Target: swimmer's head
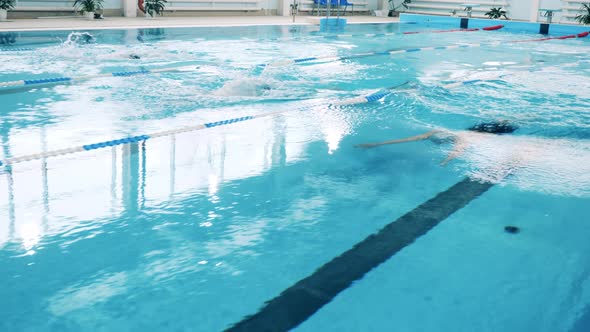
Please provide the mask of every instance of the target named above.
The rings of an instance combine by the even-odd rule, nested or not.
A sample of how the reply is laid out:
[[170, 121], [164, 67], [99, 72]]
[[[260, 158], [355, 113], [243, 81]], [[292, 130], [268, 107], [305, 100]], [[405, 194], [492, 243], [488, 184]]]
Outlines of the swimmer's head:
[[501, 121], [497, 121], [480, 123], [473, 126], [466, 130], [483, 133], [498, 134], [504, 134], [511, 133], [517, 130], [518, 126], [511, 124], [508, 121], [505, 120]]
[[214, 92], [215, 95], [226, 96], [245, 96], [252, 97], [268, 95], [273, 89], [271, 85], [265, 82], [261, 82], [260, 79], [247, 79], [239, 79], [227, 82], [220, 88]]
[[84, 43], [92, 43], [96, 41], [95, 37], [90, 34], [86, 34], [88, 33], [84, 34], [83, 33], [82, 38]]

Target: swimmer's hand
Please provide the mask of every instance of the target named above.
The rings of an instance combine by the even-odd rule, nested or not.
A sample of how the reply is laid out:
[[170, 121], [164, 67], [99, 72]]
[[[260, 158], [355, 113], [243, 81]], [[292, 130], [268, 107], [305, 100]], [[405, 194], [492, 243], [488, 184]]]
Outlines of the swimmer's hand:
[[455, 140], [455, 144], [453, 148], [453, 149], [443, 161], [441, 161], [440, 166], [446, 166], [448, 163], [462, 155], [468, 147], [468, 143], [465, 139], [458, 137]]
[[446, 158], [439, 163], [440, 167], [444, 167], [449, 163], [458, 157], [462, 152], [458, 152], [454, 151], [450, 153], [449, 153]]

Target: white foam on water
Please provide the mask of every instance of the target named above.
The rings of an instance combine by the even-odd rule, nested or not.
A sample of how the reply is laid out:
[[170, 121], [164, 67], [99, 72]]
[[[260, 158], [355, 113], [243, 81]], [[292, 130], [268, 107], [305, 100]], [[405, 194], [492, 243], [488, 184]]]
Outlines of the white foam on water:
[[[530, 136], [508, 135], [498, 135], [463, 131], [456, 134], [466, 145], [464, 152], [459, 158], [462, 162], [455, 166], [473, 178], [485, 181], [513, 185], [523, 190], [540, 192], [550, 195], [585, 197], [590, 197], [590, 142], [566, 138], [554, 139]], [[449, 152], [453, 148], [448, 146]]]

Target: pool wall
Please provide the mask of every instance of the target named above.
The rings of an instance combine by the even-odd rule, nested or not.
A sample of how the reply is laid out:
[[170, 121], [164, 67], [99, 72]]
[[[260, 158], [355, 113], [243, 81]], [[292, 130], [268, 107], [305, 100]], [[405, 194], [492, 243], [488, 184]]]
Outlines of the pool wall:
[[435, 24], [448, 25], [464, 28], [480, 28], [500, 24], [504, 25], [503, 31], [520, 33], [524, 32], [531, 33], [554, 34], [575, 34], [590, 31], [590, 27], [579, 25], [549, 24], [536, 22], [528, 22], [504, 20], [481, 19], [473, 18], [450, 17], [431, 15], [410, 14], [402, 13], [400, 16], [400, 22], [413, 22], [425, 25]]

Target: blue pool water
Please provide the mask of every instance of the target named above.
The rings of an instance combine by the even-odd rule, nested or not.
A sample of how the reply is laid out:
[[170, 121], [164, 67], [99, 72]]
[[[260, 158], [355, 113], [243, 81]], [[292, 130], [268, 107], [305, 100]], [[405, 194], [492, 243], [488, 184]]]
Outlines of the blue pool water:
[[[535, 34], [483, 31], [367, 37], [363, 34], [453, 29], [443, 25], [386, 24], [349, 26], [335, 33], [310, 26], [286, 26], [120, 30], [77, 32], [20, 32], [0, 53], [0, 82], [57, 77], [76, 77], [126, 71], [176, 69], [159, 73], [126, 77], [95, 77], [67, 84], [0, 89], [2, 162], [17, 157], [246, 116], [260, 118], [208, 129], [155, 138], [142, 142], [16, 163], [0, 172], [0, 331], [220, 331], [261, 316], [270, 330], [291, 319], [275, 312], [311, 312], [292, 325], [295, 331], [587, 331], [590, 318], [589, 218], [590, 194], [590, 40], [577, 39], [516, 43], [510, 41], [540, 38]], [[452, 131], [468, 146], [454, 161], [441, 165], [454, 146], [444, 141], [425, 141], [363, 149], [354, 145], [408, 137], [438, 128]], [[481, 47], [435, 50], [270, 66], [258, 66], [309, 57], [342, 57], [369, 52], [480, 43]], [[463, 131], [475, 123], [506, 119], [520, 128], [512, 135], [475, 134]], [[385, 242], [361, 253], [363, 241], [374, 244], [383, 227], [399, 227]], [[391, 92], [379, 101], [346, 105], [338, 102], [378, 92]], [[380, 262], [374, 258], [397, 241], [410, 241]], [[300, 301], [289, 295], [293, 289], [306, 291], [314, 300]], [[426, 222], [435, 223], [425, 235], [412, 236], [412, 232]], [[447, 216], [435, 211], [459, 204]], [[509, 225], [521, 228], [516, 235], [503, 231]], [[476, 80], [484, 81], [452, 87], [448, 84]], [[351, 278], [366, 265], [368, 273]], [[28, 51], [10, 51], [10, 47], [32, 48]]]

